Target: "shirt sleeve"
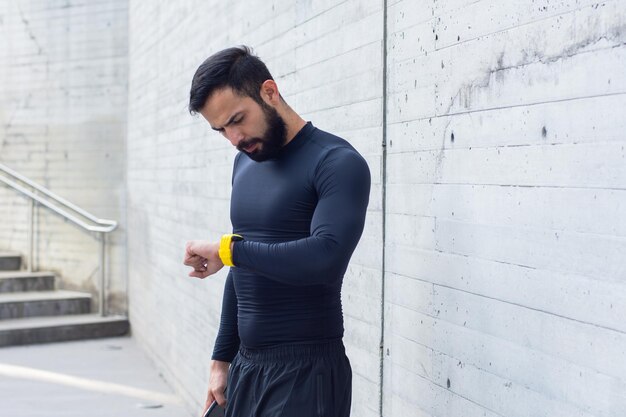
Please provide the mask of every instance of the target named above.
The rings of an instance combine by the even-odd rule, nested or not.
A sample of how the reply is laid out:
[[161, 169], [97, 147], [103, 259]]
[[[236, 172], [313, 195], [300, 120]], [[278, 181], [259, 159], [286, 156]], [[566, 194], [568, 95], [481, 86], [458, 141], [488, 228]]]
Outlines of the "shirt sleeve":
[[328, 152], [316, 170], [314, 180], [315, 187], [318, 194], [318, 202], [312, 218], [310, 236], [299, 240], [277, 243], [264, 243], [245, 240], [233, 244], [233, 260], [236, 267], [246, 269], [283, 283], [293, 285], [305, 285], [330, 283], [342, 277], [346, 270], [351, 256], [361, 236], [363, 231], [370, 190], [371, 177], [366, 161], [352, 148], [336, 148]]
[[233, 281], [232, 271], [229, 271], [225, 284], [222, 307], [220, 325], [213, 352], [212, 359], [227, 362], [232, 362], [237, 353], [240, 343], [238, 332], [238, 323], [237, 316], [238, 312], [237, 299]]

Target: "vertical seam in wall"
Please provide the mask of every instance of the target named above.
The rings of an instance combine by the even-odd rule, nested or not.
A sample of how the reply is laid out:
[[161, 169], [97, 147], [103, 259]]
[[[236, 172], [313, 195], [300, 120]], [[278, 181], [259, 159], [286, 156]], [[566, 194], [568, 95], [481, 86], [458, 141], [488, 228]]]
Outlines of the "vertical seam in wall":
[[383, 23], [382, 56], [383, 69], [382, 74], [382, 145], [381, 181], [382, 191], [382, 264], [381, 272], [380, 331], [379, 356], [379, 416], [383, 417], [384, 399], [384, 392], [383, 388], [384, 378], [385, 310], [385, 273], [386, 265], [385, 261], [386, 251], [386, 203], [387, 147], [387, 35], [387, 0], [383, 0]]
[[130, 66], [131, 54], [131, 5], [129, 0], [126, 4], [127, 9], [126, 22], [126, 39], [127, 43], [126, 48], [126, 106], [124, 150], [124, 172], [123, 176], [124, 198], [124, 208], [123, 219], [125, 231], [124, 240], [124, 251], [125, 289], [124, 306], [123, 313], [130, 322], [130, 280], [129, 257], [129, 235], [130, 233], [128, 220], [129, 216], [129, 203], [130, 199], [129, 186], [129, 167], [128, 147], [129, 141], [129, 111], [131, 98], [130, 95], [130, 84], [131, 70]]

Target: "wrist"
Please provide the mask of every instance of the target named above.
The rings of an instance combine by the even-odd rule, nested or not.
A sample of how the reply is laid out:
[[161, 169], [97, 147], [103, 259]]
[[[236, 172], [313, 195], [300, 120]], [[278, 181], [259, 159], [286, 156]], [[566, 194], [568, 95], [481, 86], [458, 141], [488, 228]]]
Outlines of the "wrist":
[[228, 362], [217, 360], [212, 360], [211, 363], [210, 368], [211, 372], [216, 371], [227, 371], [229, 367], [230, 363]]

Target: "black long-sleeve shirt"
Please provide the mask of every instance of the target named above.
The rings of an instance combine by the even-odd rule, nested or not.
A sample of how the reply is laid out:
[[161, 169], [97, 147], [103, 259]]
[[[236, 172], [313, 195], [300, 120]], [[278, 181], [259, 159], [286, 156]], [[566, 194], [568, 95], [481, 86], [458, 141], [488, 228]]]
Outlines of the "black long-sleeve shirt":
[[307, 343], [341, 338], [343, 334], [343, 320], [340, 295], [343, 276], [363, 230], [370, 189], [370, 172], [364, 159], [347, 141], [315, 128], [309, 121], [281, 151], [277, 158], [258, 163], [239, 153], [234, 161], [231, 218], [234, 233], [242, 235], [245, 240], [233, 244], [234, 267], [229, 271], [225, 286], [220, 327], [212, 358], [231, 363], [240, 344], [249, 348], [266, 347], [289, 343]]

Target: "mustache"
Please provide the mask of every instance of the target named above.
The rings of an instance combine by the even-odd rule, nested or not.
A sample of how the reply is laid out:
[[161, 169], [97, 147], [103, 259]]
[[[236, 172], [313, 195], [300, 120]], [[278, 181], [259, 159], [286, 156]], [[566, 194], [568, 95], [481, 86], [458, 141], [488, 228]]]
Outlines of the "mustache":
[[262, 142], [263, 141], [259, 138], [253, 138], [245, 141], [241, 141], [236, 147], [239, 151], [244, 151], [244, 149], [251, 145]]

